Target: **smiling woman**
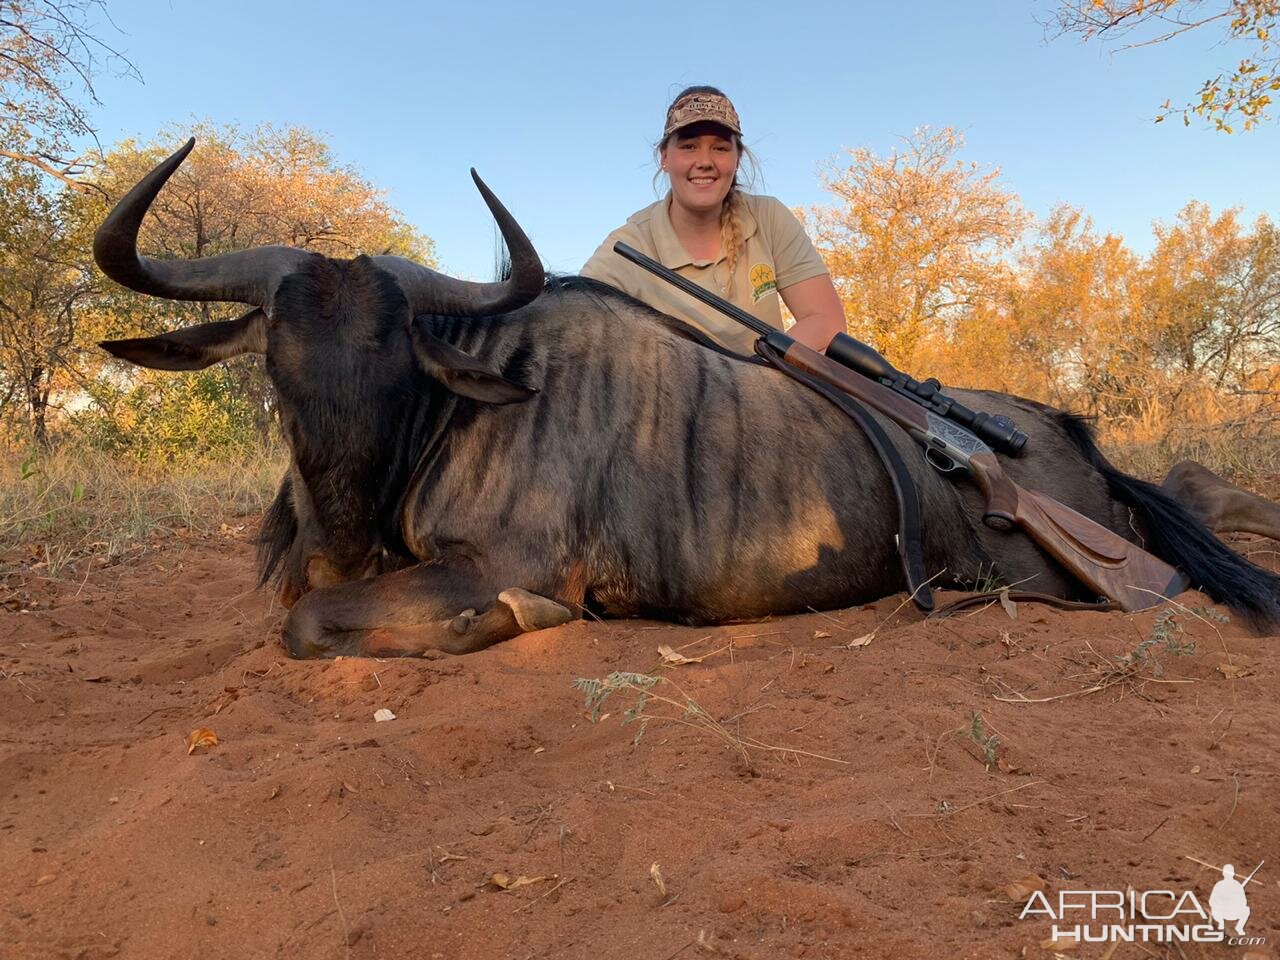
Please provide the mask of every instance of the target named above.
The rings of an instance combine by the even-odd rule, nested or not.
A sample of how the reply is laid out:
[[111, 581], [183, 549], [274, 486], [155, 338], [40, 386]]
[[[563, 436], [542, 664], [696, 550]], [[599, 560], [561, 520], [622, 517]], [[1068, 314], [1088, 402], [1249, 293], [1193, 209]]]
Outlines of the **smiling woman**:
[[670, 191], [666, 197], [636, 213], [622, 227], [610, 234], [584, 267], [583, 275], [607, 282], [662, 311], [688, 321], [730, 348], [751, 354], [754, 337], [749, 331], [630, 263], [613, 251], [614, 242], [624, 241], [780, 330], [784, 303], [796, 320], [790, 335], [821, 351], [836, 333], [845, 330], [843, 310], [825, 265], [793, 214], [776, 198], [745, 193], [739, 187], [739, 168], [746, 151], [736, 110], [720, 89], [696, 85], [681, 92], [668, 109], [663, 136], [657, 148], [661, 169], [669, 177]]

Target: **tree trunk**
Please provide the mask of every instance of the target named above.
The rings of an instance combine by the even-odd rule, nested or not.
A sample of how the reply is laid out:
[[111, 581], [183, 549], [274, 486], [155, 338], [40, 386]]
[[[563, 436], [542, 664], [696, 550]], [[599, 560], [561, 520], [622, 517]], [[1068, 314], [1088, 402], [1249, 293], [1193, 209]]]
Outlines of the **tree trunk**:
[[47, 425], [48, 389], [41, 389], [44, 370], [38, 367], [30, 373], [27, 385], [27, 397], [34, 439], [42, 451], [49, 452], [52, 448]]

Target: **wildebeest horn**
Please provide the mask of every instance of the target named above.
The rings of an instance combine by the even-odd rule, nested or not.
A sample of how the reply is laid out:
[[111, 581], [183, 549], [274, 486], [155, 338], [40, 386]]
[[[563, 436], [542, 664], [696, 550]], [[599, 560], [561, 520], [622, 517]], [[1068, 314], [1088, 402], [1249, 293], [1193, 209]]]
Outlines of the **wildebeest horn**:
[[486, 316], [513, 310], [534, 300], [543, 289], [544, 275], [540, 259], [524, 231], [472, 168], [471, 174], [500, 229], [511, 257], [511, 273], [505, 281], [490, 283], [469, 282], [446, 276], [405, 258], [394, 256], [376, 256], [372, 258], [376, 264], [396, 277], [415, 314], [428, 313], [459, 316]]
[[269, 246], [192, 260], [156, 260], [137, 254], [137, 236], [140, 225], [154, 198], [192, 149], [195, 142], [194, 138], [151, 171], [120, 200], [98, 229], [94, 239], [94, 258], [104, 274], [127, 288], [150, 295], [177, 300], [241, 302], [262, 307], [268, 304], [280, 279], [297, 269], [304, 260], [315, 255], [299, 249], [281, 246]]

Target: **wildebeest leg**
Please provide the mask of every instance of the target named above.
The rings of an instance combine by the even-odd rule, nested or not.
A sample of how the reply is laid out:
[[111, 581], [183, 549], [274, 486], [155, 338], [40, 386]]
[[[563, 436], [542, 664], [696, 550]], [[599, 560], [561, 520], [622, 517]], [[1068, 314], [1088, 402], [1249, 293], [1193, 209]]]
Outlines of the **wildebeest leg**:
[[559, 625], [573, 618], [570, 611], [556, 602], [515, 587], [500, 590], [481, 582], [473, 571], [425, 564], [364, 580], [352, 581], [312, 591], [297, 601], [284, 625], [284, 641], [292, 656], [302, 658], [345, 656], [416, 656], [432, 649], [453, 654], [473, 652], [528, 631]]
[[1164, 492], [1178, 501], [1215, 533], [1248, 532], [1280, 540], [1280, 505], [1229, 483], [1194, 461], [1182, 461], [1172, 467], [1160, 487]]

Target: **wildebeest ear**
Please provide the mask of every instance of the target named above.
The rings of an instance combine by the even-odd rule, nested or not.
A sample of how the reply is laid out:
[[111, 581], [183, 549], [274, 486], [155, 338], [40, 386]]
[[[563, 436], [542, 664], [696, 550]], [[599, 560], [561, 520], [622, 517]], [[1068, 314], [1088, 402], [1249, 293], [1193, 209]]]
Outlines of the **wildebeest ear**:
[[247, 353], [265, 353], [267, 345], [265, 314], [261, 308], [255, 308], [235, 320], [211, 322], [151, 337], [104, 341], [98, 345], [116, 357], [148, 368], [179, 371], [195, 370]]
[[412, 337], [415, 356], [423, 370], [430, 376], [444, 384], [449, 390], [460, 395], [492, 404], [506, 404], [525, 401], [537, 394], [537, 390], [507, 379], [468, 354], [427, 333], [415, 324]]

